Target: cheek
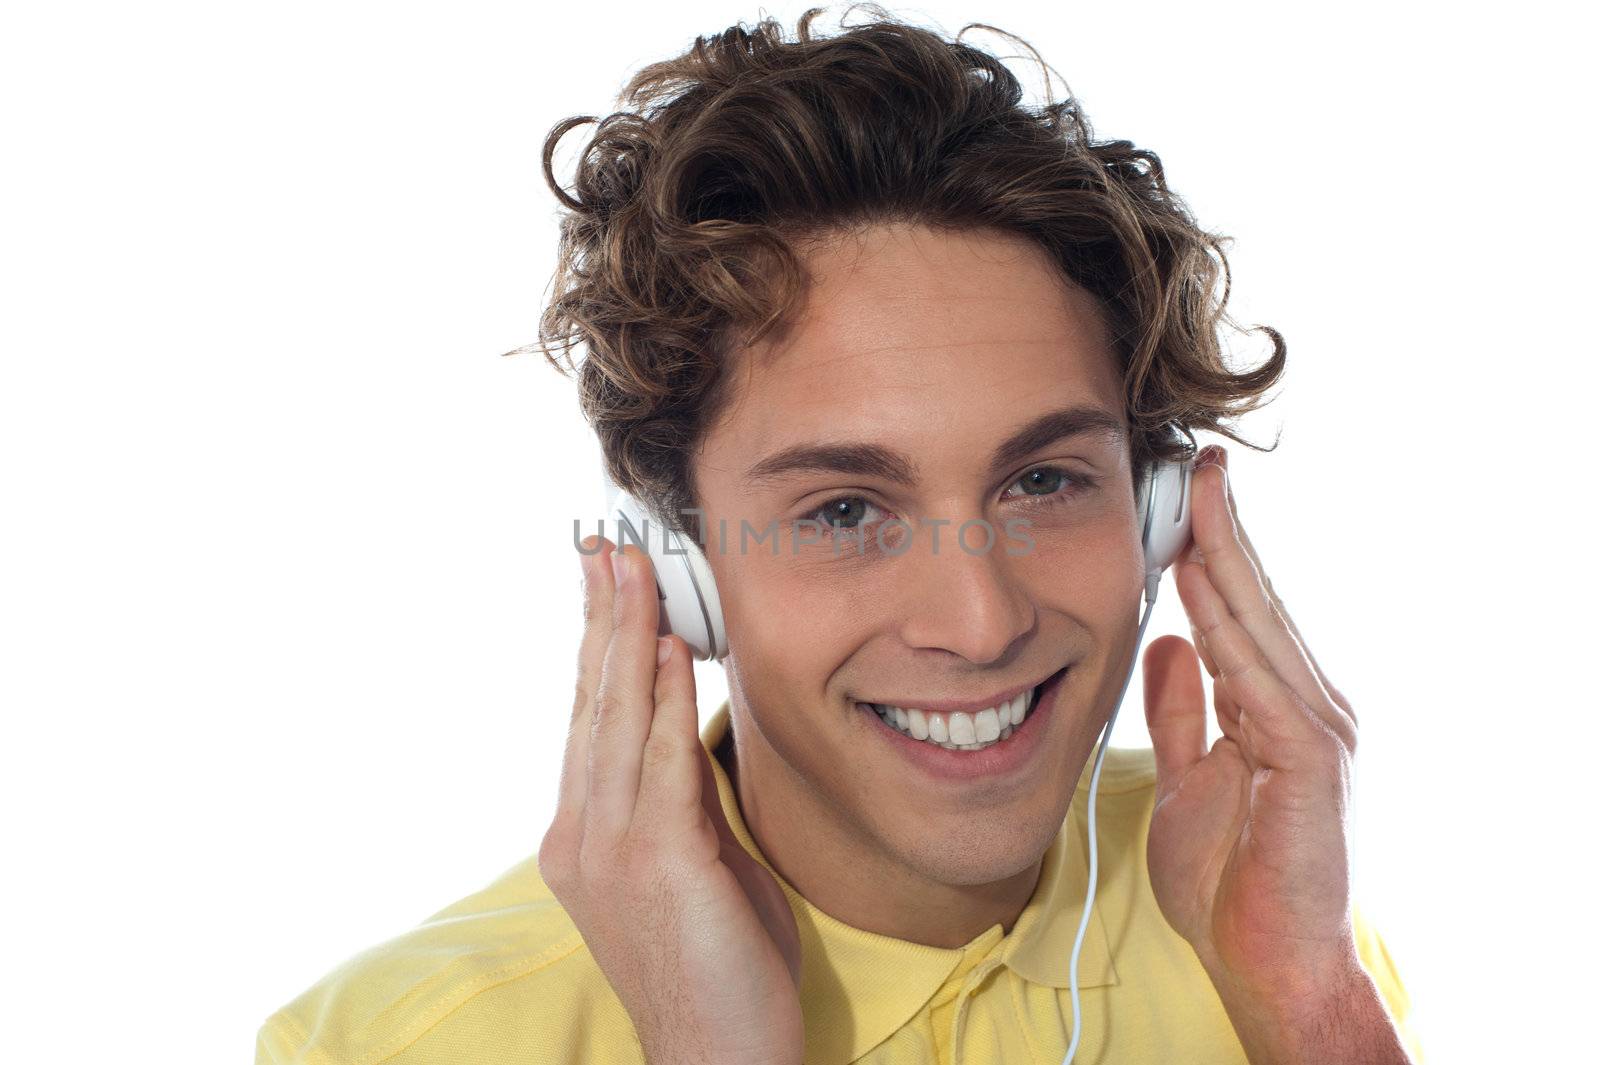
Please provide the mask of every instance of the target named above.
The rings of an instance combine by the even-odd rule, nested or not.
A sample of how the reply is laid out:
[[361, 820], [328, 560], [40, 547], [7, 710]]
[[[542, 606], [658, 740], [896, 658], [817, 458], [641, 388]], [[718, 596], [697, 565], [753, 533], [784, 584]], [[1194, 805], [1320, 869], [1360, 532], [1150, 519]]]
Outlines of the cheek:
[[775, 558], [766, 555], [727, 559], [715, 572], [731, 647], [736, 647], [747, 678], [754, 680], [770, 695], [785, 703], [812, 702], [826, 694], [828, 684], [839, 668], [863, 642], [869, 612], [860, 609], [860, 582], [840, 579], [837, 573], [816, 572], [806, 562], [781, 555]]
[[1144, 568], [1141, 544], [1129, 514], [1106, 514], [1102, 519], [1065, 526], [1036, 526], [1032, 531], [1033, 546], [1029, 553], [1018, 557], [1019, 571], [1025, 572], [1042, 595], [1081, 605], [1098, 604], [1125, 606], [1127, 600], [1142, 593]]

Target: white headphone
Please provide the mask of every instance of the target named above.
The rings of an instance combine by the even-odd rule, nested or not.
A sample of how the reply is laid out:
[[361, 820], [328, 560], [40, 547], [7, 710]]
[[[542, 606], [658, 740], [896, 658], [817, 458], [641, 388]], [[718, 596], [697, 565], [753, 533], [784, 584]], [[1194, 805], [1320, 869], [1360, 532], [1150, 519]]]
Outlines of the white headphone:
[[[1153, 460], [1136, 493], [1136, 513], [1141, 529], [1145, 574], [1144, 607], [1133, 661], [1103, 732], [1091, 782], [1088, 814], [1089, 842], [1088, 888], [1069, 968], [1074, 1031], [1062, 1065], [1070, 1065], [1081, 1038], [1081, 1014], [1078, 986], [1078, 960], [1092, 908], [1097, 881], [1096, 800], [1101, 769], [1116, 717], [1138, 659], [1138, 651], [1157, 595], [1161, 576], [1187, 545], [1190, 537], [1190, 490], [1194, 461], [1193, 455], [1184, 460]], [[711, 569], [699, 545], [650, 517], [639, 501], [607, 480], [607, 491], [616, 493], [609, 509], [618, 548], [628, 539], [645, 549], [656, 574], [661, 608], [659, 635], [677, 634], [684, 639], [697, 659], [723, 660], [728, 650], [722, 608]], [[1183, 438], [1171, 425], [1164, 432], [1175, 443]]]

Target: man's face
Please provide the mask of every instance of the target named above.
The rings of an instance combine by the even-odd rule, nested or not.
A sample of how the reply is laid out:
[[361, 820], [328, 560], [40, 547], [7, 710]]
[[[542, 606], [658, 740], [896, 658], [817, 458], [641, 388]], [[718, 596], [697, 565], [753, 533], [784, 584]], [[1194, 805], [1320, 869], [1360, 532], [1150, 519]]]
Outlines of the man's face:
[[[1113, 433], [1037, 434], [1018, 449], [1017, 433], [1055, 411], [1088, 407], [1124, 427], [1121, 381], [1093, 297], [1062, 280], [1043, 252], [1023, 239], [992, 231], [944, 233], [918, 226], [881, 226], [814, 247], [804, 255], [814, 275], [804, 312], [784, 335], [733, 354], [729, 401], [695, 458], [696, 485], [729, 637], [728, 669], [734, 729], [774, 772], [748, 785], [758, 793], [831, 818], [839, 835], [941, 884], [985, 884], [1026, 869], [1053, 839], [1132, 660], [1143, 579], [1127, 438]], [[1068, 668], [1052, 694], [1004, 739], [979, 752], [937, 746], [937, 716], [950, 743], [960, 739], [953, 709], [921, 716], [928, 740], [896, 732], [869, 704], [918, 709], [945, 703], [972, 704], [967, 717], [982, 740], [978, 710]], [[751, 471], [794, 447], [856, 448], [757, 477]], [[741, 551], [741, 521], [753, 531]]]

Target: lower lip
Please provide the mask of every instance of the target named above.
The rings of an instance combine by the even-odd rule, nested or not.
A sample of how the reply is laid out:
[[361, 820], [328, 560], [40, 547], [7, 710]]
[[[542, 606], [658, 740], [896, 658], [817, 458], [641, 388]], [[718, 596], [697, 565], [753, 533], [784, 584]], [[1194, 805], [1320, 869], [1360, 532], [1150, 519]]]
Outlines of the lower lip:
[[1030, 765], [1042, 743], [1048, 720], [1063, 682], [1070, 673], [1070, 667], [1048, 681], [1040, 688], [1036, 704], [1007, 738], [976, 751], [953, 750], [913, 738], [884, 722], [868, 704], [858, 703], [857, 708], [866, 715], [892, 747], [929, 775], [944, 780], [990, 780], [1020, 773]]

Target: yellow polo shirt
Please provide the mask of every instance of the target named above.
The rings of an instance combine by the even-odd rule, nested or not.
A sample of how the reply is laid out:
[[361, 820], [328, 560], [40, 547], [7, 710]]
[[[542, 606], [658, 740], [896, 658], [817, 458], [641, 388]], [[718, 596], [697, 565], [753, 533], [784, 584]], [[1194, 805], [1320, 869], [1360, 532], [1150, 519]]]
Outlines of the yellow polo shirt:
[[[353, 956], [264, 1022], [257, 1035], [256, 1065], [558, 1065], [644, 1062], [630, 1019], [530, 857], [487, 886], [398, 937]], [[855, 929], [816, 909], [778, 877], [797, 917], [803, 948], [801, 1000], [805, 1021], [807, 1065], [922, 1065], [1060, 1065], [1070, 1038], [1069, 962], [1081, 914], [1087, 875], [1086, 810], [1091, 756], [1061, 833], [1047, 850], [1037, 888], [1008, 936], [997, 923], [960, 948], [932, 947]], [[1189, 945], [1168, 926], [1151, 891], [1145, 858], [1156, 776], [1151, 750], [1113, 748], [1106, 755], [1098, 800], [1099, 887], [1078, 965], [1084, 1032], [1074, 1065], [1248, 1065], [1216, 992]], [[1380, 936], [1355, 910], [1360, 956], [1382, 992], [1417, 1065], [1423, 1065], [1405, 990]], [[740, 815], [731, 782], [712, 758], [721, 804], [740, 843], [770, 870]], [[701, 732], [702, 745], [713, 751], [728, 727], [728, 703], [722, 703]]]

